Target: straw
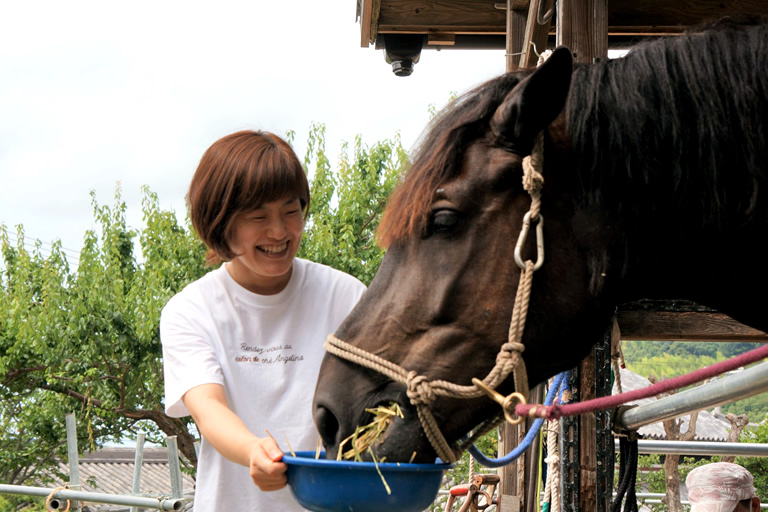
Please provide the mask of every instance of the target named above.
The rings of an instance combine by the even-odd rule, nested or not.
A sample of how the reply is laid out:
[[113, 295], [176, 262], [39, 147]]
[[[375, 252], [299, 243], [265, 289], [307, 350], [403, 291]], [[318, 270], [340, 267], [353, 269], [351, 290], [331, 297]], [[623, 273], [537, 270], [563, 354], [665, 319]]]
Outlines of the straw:
[[[374, 416], [372, 422], [367, 425], [361, 427], [357, 427], [352, 435], [343, 440], [339, 447], [337, 455], [337, 460], [348, 460], [353, 459], [357, 461], [362, 461], [360, 454], [369, 449], [383, 434], [396, 417], [404, 418], [399, 405], [395, 402], [391, 402], [389, 407], [380, 406], [374, 409], [364, 409]], [[343, 448], [349, 441], [352, 447], [345, 452]]]

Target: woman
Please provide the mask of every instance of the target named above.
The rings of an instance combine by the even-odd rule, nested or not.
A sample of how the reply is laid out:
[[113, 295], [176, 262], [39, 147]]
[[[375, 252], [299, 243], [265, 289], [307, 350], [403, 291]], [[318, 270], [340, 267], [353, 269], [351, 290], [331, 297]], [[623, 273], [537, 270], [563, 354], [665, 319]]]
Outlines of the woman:
[[163, 309], [159, 328], [163, 347], [167, 414], [174, 417], [192, 416], [202, 437], [196, 480], [195, 509], [201, 511], [280, 511], [303, 510], [286, 490], [286, 466], [281, 460], [283, 452], [269, 432], [285, 442], [284, 449], [314, 450], [319, 440], [311, 416], [311, 403], [326, 334], [334, 332], [366, 289], [359, 280], [326, 266], [296, 258], [310, 202], [309, 188], [303, 168], [289, 144], [272, 133], [257, 131], [240, 131], [218, 140], [205, 152], [192, 180], [188, 196], [191, 219], [195, 230], [208, 248], [207, 262], [224, 264], [181, 290]]

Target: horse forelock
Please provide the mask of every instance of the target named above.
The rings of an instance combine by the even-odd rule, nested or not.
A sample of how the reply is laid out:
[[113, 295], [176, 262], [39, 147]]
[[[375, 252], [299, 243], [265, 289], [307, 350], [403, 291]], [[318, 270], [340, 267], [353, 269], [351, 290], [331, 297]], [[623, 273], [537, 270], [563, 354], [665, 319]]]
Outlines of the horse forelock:
[[597, 205], [610, 211], [619, 219], [648, 219], [650, 215], [672, 208], [699, 222], [702, 228], [719, 227], [729, 220], [738, 219], [746, 223], [754, 215], [758, 197], [758, 182], [766, 179], [766, 132], [764, 126], [768, 108], [768, 25], [739, 26], [732, 23], [721, 23], [708, 30], [638, 45], [623, 58], [601, 64], [576, 67], [566, 113], [578, 184], [577, 200], [585, 209]]
[[411, 166], [390, 196], [377, 232], [377, 239], [380, 245], [385, 248], [422, 233], [426, 224], [434, 194], [439, 185], [460, 173], [463, 153], [470, 143], [486, 135], [490, 118], [506, 96], [528, 73], [524, 72], [511, 72], [487, 81], [452, 101], [432, 120], [417, 146]]

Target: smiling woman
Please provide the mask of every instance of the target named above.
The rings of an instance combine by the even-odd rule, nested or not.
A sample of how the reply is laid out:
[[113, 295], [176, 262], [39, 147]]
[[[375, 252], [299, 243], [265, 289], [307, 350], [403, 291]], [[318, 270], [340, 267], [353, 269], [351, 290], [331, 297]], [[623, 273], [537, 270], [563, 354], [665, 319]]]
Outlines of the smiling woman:
[[298, 250], [304, 224], [301, 199], [290, 198], [267, 202], [254, 210], [236, 216], [231, 223], [230, 246], [235, 256], [228, 267], [229, 273], [237, 282], [250, 291], [264, 295], [272, 295], [284, 289], [290, 277], [293, 260]]
[[201, 510], [219, 511], [240, 510], [302, 510], [286, 489], [286, 465], [281, 461], [283, 452], [271, 436], [258, 437], [255, 433], [282, 432], [296, 450], [315, 450], [318, 440], [311, 418], [312, 392], [324, 351], [321, 345], [326, 334], [335, 330], [363, 293], [364, 285], [355, 278], [324, 265], [296, 258], [311, 197], [305, 173], [289, 144], [270, 132], [242, 131], [221, 138], [204, 153], [189, 189], [189, 212], [195, 230], [208, 247], [208, 263], [226, 263], [183, 289], [163, 309], [160, 326], [163, 354], [167, 414], [174, 417], [192, 416], [203, 438], [198, 465], [195, 504]]

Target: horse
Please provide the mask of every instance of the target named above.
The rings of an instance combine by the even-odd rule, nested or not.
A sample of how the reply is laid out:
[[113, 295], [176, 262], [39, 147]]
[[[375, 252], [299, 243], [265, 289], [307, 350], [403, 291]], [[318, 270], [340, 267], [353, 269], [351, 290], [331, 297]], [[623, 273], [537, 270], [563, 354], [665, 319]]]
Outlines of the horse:
[[[768, 24], [764, 21], [742, 24], [724, 19], [704, 29], [636, 45], [624, 57], [590, 64], [575, 64], [569, 49], [560, 46], [536, 69], [517, 70], [489, 80], [454, 100], [431, 122], [421, 138], [409, 168], [389, 198], [376, 235], [387, 252], [365, 295], [328, 341], [314, 396], [313, 416], [329, 458], [336, 457], [343, 440], [371, 421], [370, 408], [397, 402], [402, 410], [373, 447], [376, 458], [400, 462], [434, 462], [436, 454], [447, 463], [459, 456], [471, 434], [499, 417], [501, 408], [476, 387], [472, 378], [488, 377], [502, 397], [576, 366], [608, 329], [618, 305], [643, 299], [684, 299], [710, 307], [759, 330], [768, 330], [768, 264], [768, 132]], [[516, 311], [526, 316], [512, 355], [522, 358], [514, 371], [497, 372], [501, 353], [508, 348]], [[440, 382], [473, 392], [461, 397], [435, 391], [426, 384]], [[435, 444], [428, 422], [442, 434], [444, 444]]]

